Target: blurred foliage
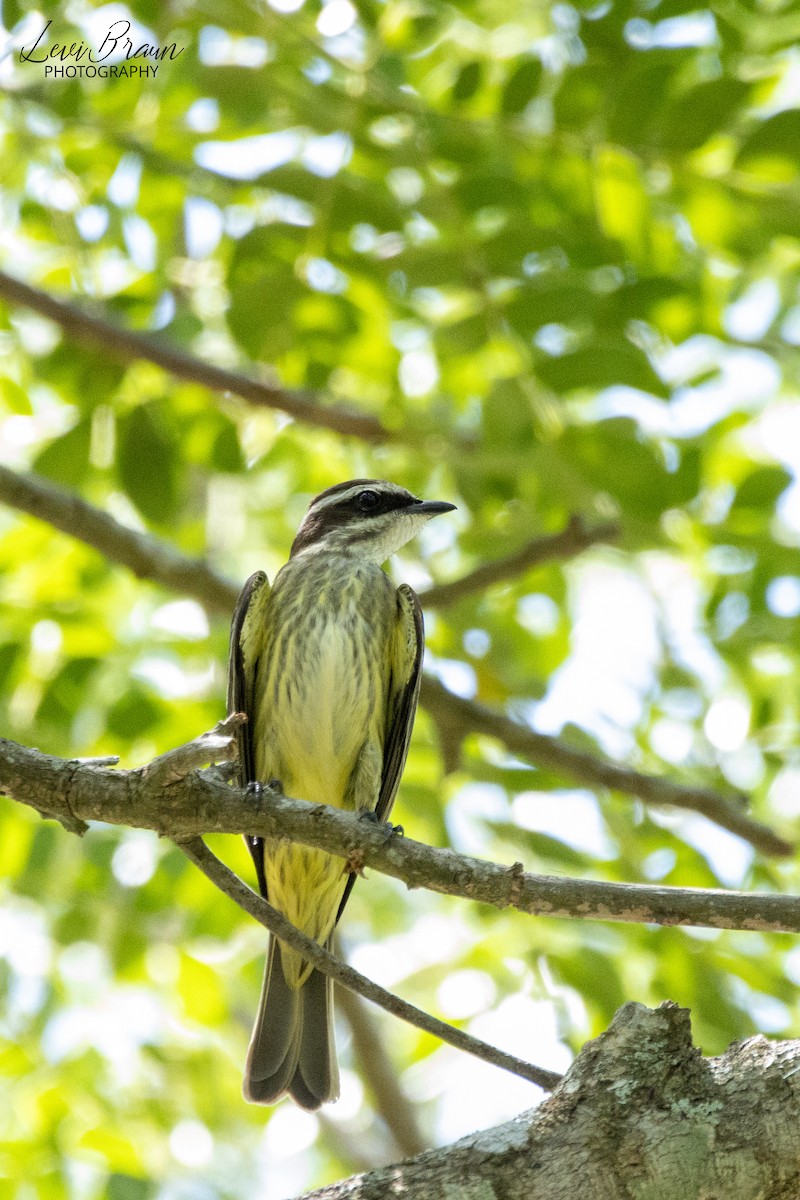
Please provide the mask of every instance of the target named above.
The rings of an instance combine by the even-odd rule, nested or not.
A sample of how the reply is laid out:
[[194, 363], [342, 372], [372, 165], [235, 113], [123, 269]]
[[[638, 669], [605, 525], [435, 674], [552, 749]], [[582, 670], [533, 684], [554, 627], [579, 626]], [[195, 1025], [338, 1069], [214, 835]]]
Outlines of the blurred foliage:
[[[796, 402], [800, 332], [800, 127], [796, 6], [745, 0], [703, 8], [677, 0], [560, 4], [465, 0], [456, 7], [419, 0], [279, 0], [242, 6], [10, 2], [1, 7], [15, 49], [2, 57], [2, 267], [34, 284], [208, 359], [358, 406], [397, 436], [372, 448], [80, 345], [28, 309], [1, 309], [0, 452], [8, 465], [32, 469], [243, 580], [257, 565], [276, 572], [311, 493], [356, 474], [391, 477], [424, 496], [454, 498], [460, 509], [407, 549], [392, 570], [415, 584], [454, 578], [581, 513], [589, 520], [619, 516], [622, 541], [470, 597], [428, 619], [429, 665], [452, 687], [646, 771], [748, 790], [755, 813], [790, 837], [798, 834], [797, 678], [800, 623], [800, 419]], [[81, 843], [8, 801], [0, 804], [0, 983], [0, 1174], [3, 1196], [127, 1200], [259, 1196], [273, 1200], [393, 1155], [340, 1031], [345, 1098], [320, 1121], [285, 1105], [270, 1113], [240, 1101], [240, 1072], [261, 974], [264, 936], [154, 835], [96, 827]], [[343, 929], [355, 962], [414, 1001], [557, 1069], [629, 999], [689, 1005], [698, 1042], [708, 1054], [753, 1031], [800, 1036], [799, 959], [788, 938], [534, 920], [416, 893], [374, 876], [356, 887]], [[131, 577], [80, 543], [7, 509], [0, 513], [0, 733], [60, 755], [119, 754], [131, 766], [210, 727], [222, 712], [227, 629], [193, 603]], [[409, 835], [537, 869], [614, 879], [797, 890], [796, 866], [763, 861], [698, 817], [648, 810], [627, 797], [574, 791], [567, 780], [523, 765], [477, 734], [448, 774], [431, 715], [421, 712], [397, 811]], [[537, 1093], [381, 1018], [382, 1033], [429, 1137], [439, 1142], [522, 1109]], [[43, 43], [99, 42], [126, 10], [137, 21], [132, 40], [181, 48], [152, 78], [54, 78], [16, 54], [53, 21]], [[221, 838], [216, 849], [250, 878], [239, 841]]]

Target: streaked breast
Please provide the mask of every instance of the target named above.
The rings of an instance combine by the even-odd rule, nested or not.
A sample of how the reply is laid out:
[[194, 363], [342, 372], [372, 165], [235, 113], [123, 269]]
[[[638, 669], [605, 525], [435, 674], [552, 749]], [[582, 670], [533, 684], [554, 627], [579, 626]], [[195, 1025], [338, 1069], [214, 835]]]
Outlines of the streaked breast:
[[367, 740], [383, 749], [389, 681], [389, 644], [397, 612], [396, 594], [390, 580], [377, 565], [318, 555], [309, 563], [291, 561], [276, 577], [267, 618], [270, 633], [258, 671], [256, 690], [256, 768], [260, 778], [279, 777], [287, 794], [340, 807], [359, 752]]

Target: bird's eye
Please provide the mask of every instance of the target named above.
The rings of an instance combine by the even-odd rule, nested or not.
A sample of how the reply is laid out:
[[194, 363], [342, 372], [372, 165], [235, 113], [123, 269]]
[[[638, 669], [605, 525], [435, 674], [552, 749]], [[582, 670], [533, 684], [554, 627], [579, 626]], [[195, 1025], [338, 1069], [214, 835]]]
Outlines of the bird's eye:
[[357, 496], [357, 503], [359, 508], [363, 511], [369, 511], [375, 508], [378, 504], [380, 500], [378, 493], [372, 490], [363, 490]]

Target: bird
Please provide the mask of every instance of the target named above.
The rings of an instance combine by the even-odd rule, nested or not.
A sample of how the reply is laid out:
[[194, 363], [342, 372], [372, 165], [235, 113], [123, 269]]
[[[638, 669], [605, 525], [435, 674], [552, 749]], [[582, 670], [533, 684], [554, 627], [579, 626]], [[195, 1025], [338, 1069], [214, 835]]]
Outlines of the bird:
[[[408, 584], [395, 585], [381, 566], [434, 516], [456, 509], [451, 502], [422, 500], [394, 482], [356, 478], [325, 489], [312, 499], [292, 544], [289, 559], [270, 585], [264, 571], [253, 573], [242, 590], [232, 619], [228, 679], [228, 713], [244, 713], [247, 719], [237, 732], [240, 786], [279, 783], [284, 795], [387, 821], [405, 764], [418, 700], [425, 638], [420, 600]], [[339, 1079], [333, 1025], [332, 981], [270, 934], [260, 1002], [246, 1058], [243, 1095], [250, 1103], [273, 1104], [287, 1093], [309, 1112], [338, 1097]], [[337, 858], [317, 849], [272, 838], [246, 836], [261, 894], [305, 934], [327, 948], [355, 881]]]

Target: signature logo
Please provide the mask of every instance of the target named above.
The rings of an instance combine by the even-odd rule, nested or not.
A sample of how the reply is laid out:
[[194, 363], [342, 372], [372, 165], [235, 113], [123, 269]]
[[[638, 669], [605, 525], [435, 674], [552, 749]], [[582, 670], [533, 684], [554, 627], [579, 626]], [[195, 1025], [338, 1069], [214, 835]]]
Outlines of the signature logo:
[[[174, 60], [185, 50], [174, 42], [161, 46], [144, 42], [136, 46], [130, 35], [132, 26], [129, 20], [121, 18], [111, 24], [100, 46], [95, 50], [83, 41], [46, 44], [46, 36], [53, 22], [48, 20], [35, 42], [19, 51], [20, 61], [45, 65], [45, 75], [73, 78], [77, 76], [123, 76], [134, 75], [155, 76], [161, 63], [166, 59]], [[124, 62], [108, 63], [109, 58], [124, 55]], [[146, 60], [138, 63], [131, 60]]]

